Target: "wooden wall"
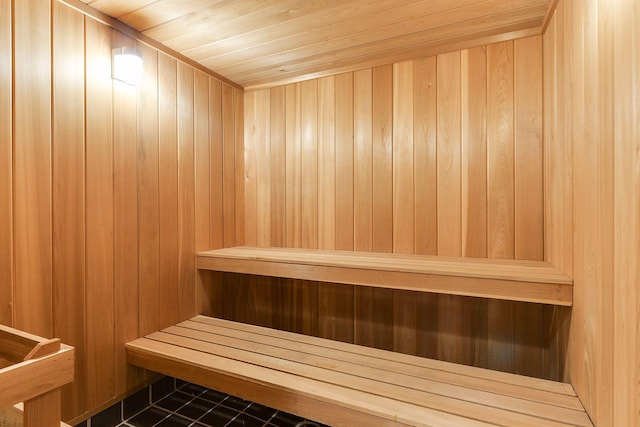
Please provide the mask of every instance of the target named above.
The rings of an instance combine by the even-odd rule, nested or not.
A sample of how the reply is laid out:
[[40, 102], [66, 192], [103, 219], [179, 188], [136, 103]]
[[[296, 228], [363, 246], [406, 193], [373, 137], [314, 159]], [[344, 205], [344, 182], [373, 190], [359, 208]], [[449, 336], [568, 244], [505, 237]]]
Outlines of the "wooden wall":
[[570, 321], [566, 379], [572, 383], [597, 426], [640, 426], [640, 191], [640, 92], [640, 8], [637, 1], [561, 0], [544, 36], [545, 151], [547, 155], [545, 222], [546, 259], [574, 276], [574, 305]]
[[[145, 379], [126, 365], [123, 343], [194, 314], [203, 289], [195, 286], [194, 252], [215, 245], [222, 235], [226, 244], [242, 243], [243, 226], [235, 227], [243, 204], [242, 192], [236, 199], [236, 182], [242, 182], [243, 92], [132, 39], [63, 4], [46, 0], [0, 0], [0, 322], [44, 336], [55, 336], [76, 347], [76, 381], [63, 392], [63, 418], [71, 419], [99, 408]], [[142, 85], [136, 88], [111, 80], [111, 47], [136, 44], [143, 50], [144, 76]]]
[[[538, 36], [282, 86], [245, 93], [246, 244], [252, 245], [353, 250], [499, 258], [543, 259], [542, 38]], [[560, 316], [553, 308], [540, 305], [286, 280], [214, 274], [211, 313], [224, 317], [467, 364], [549, 378], [561, 376], [556, 331]]]

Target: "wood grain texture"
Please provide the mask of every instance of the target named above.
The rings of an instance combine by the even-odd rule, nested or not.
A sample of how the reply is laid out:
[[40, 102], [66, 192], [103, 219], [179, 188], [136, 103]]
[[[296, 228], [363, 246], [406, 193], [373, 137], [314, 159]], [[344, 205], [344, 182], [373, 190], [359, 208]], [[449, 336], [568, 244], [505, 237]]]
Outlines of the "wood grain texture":
[[[149, 286], [144, 271], [140, 271], [140, 264], [147, 262], [139, 259], [141, 252], [148, 258], [148, 262], [153, 262], [153, 242], [156, 236], [152, 233], [148, 248], [146, 244], [139, 245], [138, 232], [144, 233], [145, 227], [153, 227], [153, 214], [148, 219], [147, 225], [138, 225], [139, 199], [144, 193], [139, 194], [137, 190], [140, 184], [143, 190], [149, 190], [149, 183], [139, 181], [139, 175], [144, 174], [144, 159], [141, 167], [130, 159], [136, 159], [140, 153], [136, 138], [137, 132], [136, 112], [137, 104], [135, 87], [116, 81], [112, 85], [113, 101], [113, 220], [114, 235], [113, 239], [114, 283], [113, 287], [114, 335], [114, 354], [115, 388], [112, 393], [119, 389], [127, 389], [126, 365], [122, 345], [136, 336], [139, 322], [139, 290], [127, 284], [137, 282], [141, 274], [142, 290]], [[134, 45], [134, 41], [114, 32], [112, 45]], [[149, 61], [145, 66], [148, 70], [153, 68], [153, 60], [149, 56]], [[151, 309], [147, 320], [158, 316]], [[141, 131], [142, 140], [149, 137]], [[131, 382], [137, 383], [132, 377]]]
[[373, 192], [373, 211], [372, 216], [373, 226], [372, 250], [378, 252], [393, 252], [393, 159], [392, 153], [393, 147], [393, 105], [392, 101], [393, 93], [393, 69], [391, 65], [374, 68], [372, 72], [372, 136], [373, 176], [372, 180]]
[[414, 160], [413, 74], [413, 62], [408, 62], [393, 64], [393, 185], [394, 189], [393, 196], [393, 251], [399, 253], [414, 253], [414, 178], [413, 174], [414, 168]]
[[550, 229], [545, 236], [545, 256], [574, 276], [576, 285], [575, 306], [571, 314], [566, 377], [571, 381], [591, 417], [596, 425], [634, 425], [638, 423], [638, 321], [637, 268], [638, 240], [639, 219], [637, 197], [638, 167], [638, 110], [636, 104], [638, 81], [638, 58], [628, 52], [637, 48], [637, 22], [639, 15], [637, 3], [626, 1], [610, 4], [600, 1], [577, 2], [568, 0], [559, 2], [544, 37], [544, 78], [545, 149], [550, 151], [545, 177], [545, 227]]
[[[488, 78], [492, 65], [487, 60], [488, 45], [473, 49], [399, 64], [377, 67], [317, 80], [318, 101], [318, 243], [321, 248], [351, 250], [360, 246], [376, 252], [394, 252], [394, 242], [402, 240], [408, 253], [438, 254], [438, 235], [447, 241], [441, 250], [451, 250], [459, 256], [488, 257], [487, 180], [490, 165], [487, 150], [490, 123], [487, 102]], [[548, 337], [540, 334], [524, 342], [513, 336], [512, 309], [508, 304], [495, 306], [494, 325], [490, 327], [487, 300], [458, 297], [445, 297], [401, 291], [386, 294], [364, 288], [322, 283], [318, 294], [314, 284], [303, 301], [311, 307], [320, 307], [320, 329], [323, 336], [337, 336], [337, 325], [344, 325], [345, 332], [340, 339], [351, 339], [348, 331], [356, 330], [356, 336], [375, 335], [370, 341], [383, 343], [388, 348], [484, 366], [489, 364], [489, 331], [497, 342], [507, 335], [506, 352], [492, 349], [492, 367], [508, 370], [527, 365], [525, 358], [516, 363], [516, 345], [523, 349], [533, 341], [532, 351], [541, 354]], [[286, 145], [275, 150], [285, 167], [286, 177], [271, 181], [270, 192], [272, 196], [280, 191], [275, 185], [286, 185], [285, 220], [282, 231], [270, 234], [279, 247], [302, 248], [305, 244], [297, 218], [303, 191], [301, 161], [302, 98], [300, 83], [270, 89], [272, 97], [276, 90], [285, 92], [285, 117], [271, 111], [270, 126], [286, 127]], [[308, 282], [263, 278], [260, 282], [271, 290], [273, 305], [266, 301], [254, 309], [271, 311], [275, 324], [303, 324], [289, 303], [296, 293], [293, 289]], [[531, 365], [531, 371], [558, 378], [543, 366], [557, 365], [561, 344]], [[544, 306], [532, 305], [530, 315], [542, 322], [545, 330], [551, 331], [558, 317], [546, 316]], [[526, 197], [524, 188], [515, 188], [515, 171], [509, 192], [513, 200]], [[377, 318], [366, 310], [376, 300], [386, 311]], [[505, 92], [515, 96], [515, 77], [504, 81]], [[527, 169], [542, 171], [542, 158], [533, 158]], [[532, 48], [530, 61], [541, 63], [542, 51]], [[412, 153], [404, 159], [396, 155], [410, 144]], [[515, 200], [505, 212], [515, 219]], [[446, 180], [453, 182], [454, 193], [444, 191]], [[277, 210], [271, 209], [271, 224], [278, 224]], [[444, 160], [453, 145], [452, 167]], [[515, 241], [515, 226], [503, 238]], [[454, 236], [442, 228], [451, 223]], [[529, 313], [518, 303], [513, 310]], [[511, 108], [513, 121], [518, 107], [514, 103]], [[317, 301], [308, 300], [311, 294], [319, 296]], [[245, 94], [247, 101], [258, 91]], [[524, 44], [521, 52], [528, 52], [530, 46]], [[446, 337], [451, 337], [453, 345], [448, 347]], [[513, 47], [511, 43], [511, 65], [513, 70]], [[253, 214], [246, 209], [249, 224]], [[402, 227], [413, 230], [402, 234]], [[516, 168], [512, 153], [512, 171]], [[233, 279], [243, 281], [242, 275]]]
[[6, 237], [0, 240], [0, 323], [11, 326], [13, 322], [13, 311], [12, 307], [13, 293], [13, 222], [12, 218], [13, 208], [12, 198], [13, 192], [13, 170], [12, 161], [13, 157], [12, 136], [12, 84], [13, 78], [12, 65], [11, 0], [1, 0], [0, 6], [0, 116], [6, 118], [0, 122], [0, 233]]
[[[14, 280], [21, 285], [16, 287], [14, 295], [15, 327], [44, 336], [52, 336], [52, 283], [51, 180], [51, 37], [50, 27], [51, 13], [50, 2], [39, 0], [29, 0], [15, 5], [13, 10], [15, 23], [14, 38], [14, 49], [24, 53], [14, 56], [14, 86], [13, 137], [15, 142], [13, 155], [14, 167]], [[33, 66], [32, 60], [44, 65], [41, 70]]]
[[[194, 208], [195, 247], [196, 252], [203, 247], [211, 247], [210, 239], [211, 235], [211, 178], [210, 163], [212, 159], [210, 150], [209, 95], [209, 77], [202, 72], [196, 71], [194, 75], [194, 160], [195, 172]], [[210, 312], [209, 283], [210, 275], [195, 274], [195, 301], [196, 311], [200, 313]]]
[[[0, 123], [0, 182], [2, 243], [0, 314], [3, 323], [14, 323], [14, 314], [57, 334], [76, 347], [76, 381], [63, 389], [63, 416], [74, 423], [137, 388], [147, 377], [141, 370], [125, 365], [121, 344], [141, 334], [178, 322], [180, 294], [184, 303], [183, 312], [195, 313], [195, 269], [193, 264], [196, 243], [195, 188], [196, 164], [195, 144], [222, 148], [222, 124], [227, 128], [232, 161], [228, 166], [234, 177], [243, 175], [242, 92], [232, 88], [224, 121], [221, 82], [199, 71], [195, 79], [195, 67], [181, 63], [181, 86], [178, 90], [178, 60], [123, 34], [61, 2], [34, 2], [0, 3], [2, 26], [0, 33], [0, 109], [4, 118]], [[117, 45], [138, 46], [144, 57], [144, 82], [136, 88], [111, 80], [111, 48]], [[209, 208], [222, 192], [222, 176], [211, 179], [221, 190], [198, 196], [205, 209], [201, 217], [212, 218]], [[244, 210], [243, 178], [230, 187], [234, 209]], [[209, 82], [216, 83], [220, 93], [217, 109], [210, 108]], [[35, 290], [32, 280], [37, 274], [39, 291], [30, 306], [23, 306], [24, 296]], [[30, 247], [29, 262], [17, 261], [14, 255]], [[227, 218], [227, 222], [244, 227], [244, 214]], [[214, 297], [202, 295], [200, 310], [207, 310]], [[217, 139], [209, 135], [209, 128], [221, 131]], [[219, 220], [223, 224], [222, 204], [217, 204]], [[192, 75], [191, 83], [185, 86], [183, 76]], [[14, 265], [21, 270], [19, 283], [16, 279]], [[243, 239], [243, 234], [233, 231], [233, 239]], [[205, 165], [215, 164], [206, 154]]]
[[461, 214], [461, 80], [461, 52], [449, 53], [437, 56], [437, 97], [438, 101], [437, 112], [437, 138], [438, 142], [437, 155], [437, 200], [438, 212], [437, 216], [438, 234], [437, 251], [438, 255], [453, 256], [461, 256], [462, 241]]
[[[127, 277], [127, 281], [134, 280], [133, 273], [139, 276], [139, 292], [132, 295], [131, 290], [122, 297], [121, 303], [129, 306], [129, 311], [138, 312], [138, 305], [149, 307], [139, 311], [139, 322], [136, 315], [128, 315], [132, 323], [125, 328], [126, 332], [134, 330], [136, 324], [140, 324], [140, 333], [159, 329], [161, 313], [159, 309], [160, 294], [158, 285], [160, 281], [160, 204], [159, 133], [158, 80], [159, 66], [158, 55], [155, 50], [143, 45], [141, 47], [143, 58], [143, 73], [141, 85], [136, 88], [133, 101], [137, 103], [137, 112], [125, 111], [126, 117], [137, 117], [137, 129], [127, 129], [129, 137], [137, 137], [137, 141], [127, 141], [128, 146], [137, 147], [137, 211], [136, 226], [132, 225], [130, 229], [128, 249], [134, 252], [126, 255], [132, 257], [126, 261], [133, 263], [137, 254], [137, 267], [131, 269], [131, 276]], [[129, 185], [135, 177], [132, 170], [131, 176], [125, 177], [130, 181], [123, 181]], [[136, 157], [135, 153], [128, 153], [127, 159]], [[136, 210], [128, 208], [129, 215]], [[130, 203], [136, 203], [132, 196]], [[132, 339], [125, 334], [124, 339]]]
[[112, 124], [113, 95], [110, 71], [102, 66], [111, 53], [112, 31], [92, 21], [86, 21], [86, 104], [86, 233], [92, 244], [87, 246], [86, 283], [91, 283], [91, 291], [86, 293], [86, 357], [93, 362], [86, 365], [87, 384], [85, 390], [88, 408], [97, 406], [111, 398], [115, 393], [115, 379], [111, 374], [115, 369], [112, 355], [114, 351], [114, 188], [113, 176], [114, 172], [113, 138], [114, 130]]
[[[571, 388], [550, 382], [466, 367], [460, 368], [443, 363], [390, 352], [372, 349], [217, 319], [198, 316], [188, 321], [130, 343], [127, 349], [131, 362], [171, 375], [185, 375], [188, 380], [199, 378], [206, 385], [221, 384], [227, 392], [233, 383], [233, 393], [241, 392], [240, 396], [258, 400], [263, 403], [340, 426], [369, 423], [367, 414], [383, 418], [372, 423], [384, 425], [399, 421], [417, 425], [475, 425], [478, 419], [485, 423], [529, 426], [570, 424], [584, 426], [592, 425]], [[333, 406], [332, 411], [313, 405], [305, 407], [300, 403], [309, 398], [317, 399]], [[355, 409], [360, 413], [351, 418], [344, 412]], [[284, 390], [298, 397], [293, 399], [281, 395]], [[406, 404], [418, 406], [418, 412], [412, 411]], [[236, 382], [219, 378], [235, 378]], [[374, 404], [381, 397], [386, 398]]]
[[529, 31], [528, 35], [539, 33], [550, 8], [551, 0], [514, 0], [507, 2], [496, 0], [466, 0], [453, 3], [444, 0], [430, 1], [386, 0], [373, 3], [357, 0], [346, 3], [334, 0], [319, 4], [290, 0], [283, 2], [266, 1], [258, 4], [247, 2], [231, 3], [219, 0], [169, 3], [149, 0], [129, 2], [106, 0], [65, 0], [82, 6], [87, 3], [94, 8], [118, 19], [152, 38], [245, 86], [273, 85], [285, 78], [301, 80], [361, 69], [365, 66], [376, 66], [500, 41], [503, 33]]
[[[195, 278], [195, 268], [193, 254], [195, 250], [195, 236], [194, 211], [195, 207], [194, 152], [194, 69], [178, 62], [177, 80], [178, 148], [178, 255], [179, 262], [178, 277], [178, 293], [179, 319], [189, 318], [191, 313], [195, 312], [195, 290], [193, 286]], [[234, 231], [233, 226], [228, 234], [233, 237]], [[229, 199], [234, 200], [233, 193]]]
[[163, 172], [159, 174], [159, 221], [160, 233], [159, 248], [161, 261], [160, 266], [158, 289], [159, 293], [159, 304], [158, 311], [164, 315], [159, 319], [161, 325], [175, 324], [178, 319], [178, 306], [174, 303], [178, 298], [178, 289], [175, 285], [178, 281], [179, 258], [178, 253], [178, 163], [177, 128], [178, 119], [177, 112], [177, 61], [165, 54], [158, 54], [158, 121], [159, 125], [158, 134], [158, 169]]
[[[75, 383], [85, 383], [84, 357], [85, 341], [85, 257], [86, 253], [85, 210], [85, 171], [84, 122], [76, 119], [84, 116], [84, 72], [73, 64], [84, 63], [84, 21], [82, 15], [56, 2], [53, 8], [53, 70], [54, 74], [53, 89], [53, 149], [52, 153], [53, 211], [53, 277], [54, 335], [75, 348]], [[86, 408], [86, 397], [79, 387], [67, 385], [64, 394], [69, 402], [64, 409], [63, 417], [67, 418]]]

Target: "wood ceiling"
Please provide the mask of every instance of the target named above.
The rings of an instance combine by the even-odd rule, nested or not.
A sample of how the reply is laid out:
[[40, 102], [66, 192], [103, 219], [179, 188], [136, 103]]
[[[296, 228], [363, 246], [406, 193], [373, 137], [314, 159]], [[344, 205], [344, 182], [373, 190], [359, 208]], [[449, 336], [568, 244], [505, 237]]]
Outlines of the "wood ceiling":
[[117, 19], [153, 39], [246, 88], [260, 87], [422, 57], [484, 43], [540, 33], [553, 0], [234, 0], [80, 0], [95, 9]]

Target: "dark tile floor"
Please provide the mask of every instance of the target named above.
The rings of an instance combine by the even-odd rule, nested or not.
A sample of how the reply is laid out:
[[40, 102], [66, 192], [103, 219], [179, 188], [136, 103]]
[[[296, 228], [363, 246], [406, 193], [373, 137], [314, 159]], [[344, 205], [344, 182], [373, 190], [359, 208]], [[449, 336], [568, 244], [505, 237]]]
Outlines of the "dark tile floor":
[[235, 397], [196, 385], [171, 378], [166, 378], [139, 392], [83, 423], [82, 426], [91, 427], [248, 427], [328, 427], [321, 424]]

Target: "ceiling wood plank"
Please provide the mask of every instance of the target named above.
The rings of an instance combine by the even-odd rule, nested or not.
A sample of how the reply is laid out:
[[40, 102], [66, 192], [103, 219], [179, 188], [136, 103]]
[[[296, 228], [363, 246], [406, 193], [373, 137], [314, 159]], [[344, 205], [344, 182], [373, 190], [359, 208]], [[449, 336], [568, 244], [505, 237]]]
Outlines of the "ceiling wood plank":
[[186, 58], [245, 87], [267, 87], [277, 82], [301, 81], [303, 77], [309, 78], [418, 58], [466, 47], [477, 46], [479, 42], [502, 41], [514, 36], [539, 34], [549, 12], [557, 0], [260, 0], [73, 0], [110, 16], [142, 33], [145, 38], [176, 52]]

